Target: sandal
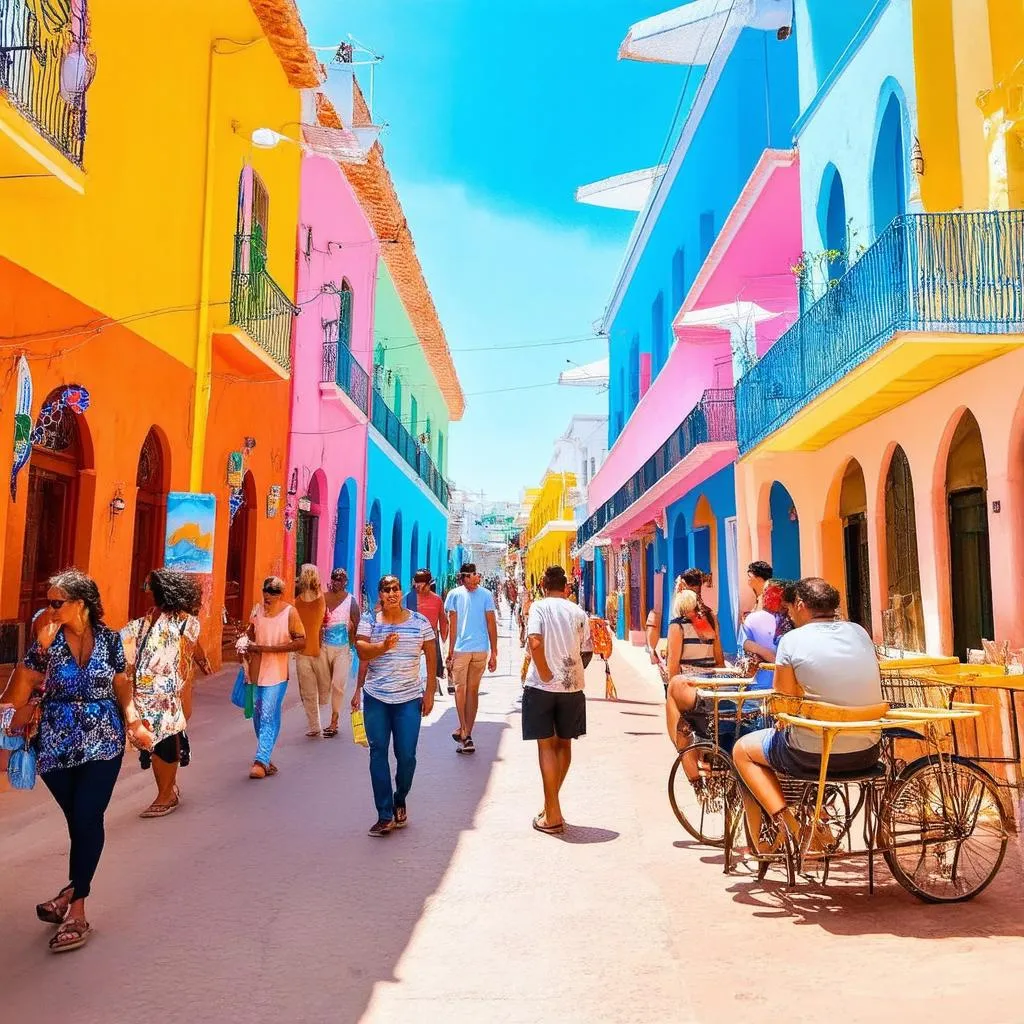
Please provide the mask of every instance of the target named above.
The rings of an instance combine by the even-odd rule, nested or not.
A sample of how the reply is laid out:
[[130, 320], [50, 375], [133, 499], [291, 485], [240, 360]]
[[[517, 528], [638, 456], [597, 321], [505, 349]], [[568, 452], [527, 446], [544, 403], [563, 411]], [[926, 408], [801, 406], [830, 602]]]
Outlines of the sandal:
[[179, 798], [176, 795], [173, 802], [168, 804], [159, 804], [155, 802], [151, 804], [148, 808], [139, 814], [139, 817], [144, 819], [155, 818], [166, 816], [177, 810], [180, 804]]
[[309, 731], [305, 734], [307, 738], [314, 739], [321, 737], [321, 730], [315, 731]]
[[49, 950], [54, 953], [62, 953], [79, 948], [87, 942], [92, 930], [91, 926], [87, 921], [72, 918], [68, 918], [59, 927], [49, 943]]
[[324, 729], [322, 734], [324, 738], [331, 738], [335, 737], [339, 734], [339, 730], [338, 726], [333, 725]]
[[257, 761], [253, 763], [252, 767], [249, 774], [249, 779], [264, 779], [268, 774], [268, 770], [263, 764]]
[[272, 776], [277, 774], [279, 770], [278, 767], [271, 762], [266, 769], [266, 776]]
[[[70, 909], [71, 897], [74, 890], [73, 885], [67, 884], [54, 899], [35, 906], [38, 919], [45, 923], [59, 925], [66, 919]], [[66, 902], [64, 898], [66, 894], [68, 898]]]
[[534, 817], [532, 824], [533, 828], [539, 832], [550, 835], [564, 834], [565, 828], [564, 822], [555, 825], [541, 824], [544, 819], [543, 812]]

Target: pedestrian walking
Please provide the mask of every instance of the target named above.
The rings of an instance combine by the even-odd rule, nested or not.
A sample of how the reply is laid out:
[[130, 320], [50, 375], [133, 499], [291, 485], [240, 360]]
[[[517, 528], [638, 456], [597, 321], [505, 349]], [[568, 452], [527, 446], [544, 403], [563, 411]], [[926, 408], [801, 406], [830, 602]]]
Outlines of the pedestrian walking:
[[543, 597], [531, 606], [527, 628], [531, 662], [526, 675], [522, 703], [522, 732], [524, 741], [537, 741], [539, 763], [544, 795], [544, 810], [533, 819], [533, 828], [546, 834], [564, 833], [565, 824], [560, 802], [560, 792], [571, 764], [571, 741], [586, 734], [586, 710], [584, 670], [592, 657], [590, 622], [585, 612], [566, 597], [568, 581], [562, 566], [552, 566], [545, 571], [542, 582]]
[[348, 574], [344, 568], [336, 568], [332, 571], [329, 589], [325, 599], [326, 609], [323, 631], [323, 641], [328, 673], [331, 681], [331, 723], [323, 732], [324, 737], [331, 738], [338, 736], [340, 712], [351, 670], [356, 633], [360, 617], [360, 610], [354, 596], [348, 592]]
[[173, 813], [181, 803], [176, 771], [190, 763], [190, 741], [186, 730], [192, 707], [192, 684], [196, 665], [207, 675], [211, 668], [199, 642], [201, 590], [194, 576], [160, 567], [149, 574], [146, 584], [155, 604], [146, 616], [131, 621], [120, 631], [136, 711], [154, 735], [154, 749], [140, 751], [140, 764], [144, 770], [152, 769], [157, 789], [156, 798], [139, 814], [141, 818], [157, 818]]
[[300, 696], [307, 719], [307, 738], [320, 738], [322, 726], [320, 709], [331, 704], [331, 679], [328, 669], [326, 653], [322, 647], [321, 639], [326, 613], [326, 603], [321, 576], [316, 565], [308, 563], [301, 566], [297, 587], [295, 608], [301, 620], [305, 635], [305, 645], [296, 653], [296, 673]]
[[[430, 570], [422, 567], [413, 575], [413, 589], [406, 597], [404, 606], [425, 616], [435, 632], [435, 653], [438, 681], [444, 677], [444, 664], [442, 656], [442, 641], [447, 642], [448, 636], [448, 624], [444, 609], [444, 602], [433, 589], [434, 584]], [[437, 685], [440, 693], [440, 684]]]
[[104, 817], [123, 759], [126, 735], [138, 749], [153, 749], [154, 737], [135, 707], [120, 635], [105, 625], [100, 594], [94, 579], [77, 570], [66, 570], [50, 579], [47, 596], [51, 623], [33, 643], [16, 670], [3, 700], [17, 709], [10, 729], [21, 729], [37, 741], [37, 771], [65, 815], [70, 840], [69, 881], [54, 898], [35, 907], [40, 921], [59, 926], [48, 947], [57, 954], [84, 946], [92, 931], [84, 910], [104, 844]]
[[481, 577], [473, 563], [464, 563], [459, 572], [460, 584], [447, 595], [444, 608], [448, 619], [449, 646], [448, 650], [449, 692], [454, 688], [460, 728], [451, 734], [459, 753], [470, 754], [476, 752], [472, 736], [478, 709], [480, 683], [485, 669], [493, 673], [497, 666], [497, 623], [493, 595], [481, 585]]
[[[421, 722], [432, 711], [436, 681], [436, 660], [433, 628], [424, 616], [403, 606], [401, 583], [396, 576], [388, 575], [379, 580], [381, 610], [359, 622], [356, 643], [362, 669], [351, 705], [354, 711], [362, 707], [366, 734], [370, 750], [369, 767], [377, 819], [367, 833], [372, 837], [384, 837], [396, 828], [404, 828], [408, 821], [407, 798], [412, 786], [416, 763], [416, 754]], [[420, 681], [420, 660], [425, 655], [427, 666], [425, 686]], [[393, 744], [396, 766], [393, 786], [390, 767], [390, 748]]]
[[277, 774], [278, 768], [272, 761], [272, 753], [280, 732], [282, 707], [288, 683], [288, 654], [303, 649], [306, 642], [304, 628], [298, 611], [284, 600], [285, 582], [278, 577], [272, 576], [263, 580], [262, 603], [253, 609], [247, 633], [240, 648], [248, 661], [250, 681], [255, 685], [253, 724], [257, 739], [257, 747], [249, 778], [258, 779]]

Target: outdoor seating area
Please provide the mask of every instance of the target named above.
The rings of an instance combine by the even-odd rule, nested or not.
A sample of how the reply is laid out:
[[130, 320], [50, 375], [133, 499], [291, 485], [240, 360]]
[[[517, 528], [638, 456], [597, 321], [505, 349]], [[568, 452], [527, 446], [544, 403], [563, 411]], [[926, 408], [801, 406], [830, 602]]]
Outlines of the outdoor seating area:
[[[722, 849], [725, 874], [746, 866], [759, 884], [773, 871], [781, 872], [787, 885], [828, 882], [831, 865], [841, 860], [864, 863], [868, 893], [875, 891], [879, 856], [898, 885], [925, 902], [944, 903], [968, 901], [983, 892], [1000, 870], [1010, 837], [1016, 830], [1012, 808], [1019, 793], [1020, 740], [1015, 696], [1024, 690], [1024, 676], [1014, 675], [1003, 665], [965, 665], [952, 658], [903, 657], [879, 660], [884, 703], [863, 707], [845, 707], [748, 687], [752, 680], [694, 677], [700, 705], [710, 710], [704, 730], [695, 730], [693, 742], [676, 756], [668, 780], [670, 806], [682, 826], [702, 845]], [[780, 826], [763, 811], [758, 835], [752, 835], [743, 803], [743, 785], [731, 752], [737, 738], [754, 729], [792, 727], [813, 731], [821, 740], [820, 766], [814, 772], [776, 773], [797, 828]], [[860, 771], [840, 772], [829, 767], [838, 739], [859, 734], [880, 735], [878, 763]]]

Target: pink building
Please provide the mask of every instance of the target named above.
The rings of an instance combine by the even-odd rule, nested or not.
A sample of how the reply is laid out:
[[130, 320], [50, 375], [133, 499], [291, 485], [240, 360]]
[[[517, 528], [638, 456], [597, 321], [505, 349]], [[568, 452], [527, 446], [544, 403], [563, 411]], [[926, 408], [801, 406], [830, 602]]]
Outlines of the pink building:
[[314, 562], [325, 576], [336, 566], [348, 569], [352, 592], [359, 593], [362, 566], [360, 525], [365, 519], [367, 436], [373, 344], [374, 298], [380, 248], [377, 238], [339, 164], [322, 156], [306, 155], [302, 167], [297, 272], [297, 303], [302, 311], [297, 318], [293, 352], [291, 426], [288, 459], [288, 493], [286, 497], [287, 555], [297, 565]]

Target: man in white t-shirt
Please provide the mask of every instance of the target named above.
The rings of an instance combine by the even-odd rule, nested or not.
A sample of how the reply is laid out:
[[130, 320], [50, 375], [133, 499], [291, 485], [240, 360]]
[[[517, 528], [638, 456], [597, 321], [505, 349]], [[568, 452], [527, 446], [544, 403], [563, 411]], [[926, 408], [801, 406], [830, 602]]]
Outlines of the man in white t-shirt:
[[584, 669], [593, 656], [589, 618], [579, 606], [566, 598], [568, 583], [564, 568], [554, 565], [545, 571], [542, 583], [544, 597], [531, 605], [526, 629], [531, 659], [526, 676], [522, 704], [523, 740], [537, 740], [544, 795], [544, 811], [533, 819], [533, 828], [547, 834], [564, 833], [564, 821], [559, 802], [559, 793], [571, 763], [571, 741], [586, 734], [586, 706], [584, 690]]

